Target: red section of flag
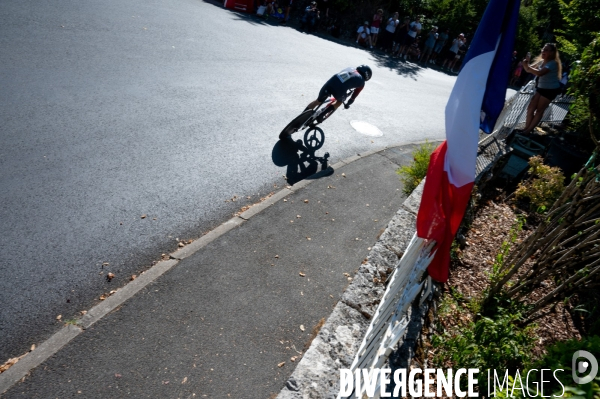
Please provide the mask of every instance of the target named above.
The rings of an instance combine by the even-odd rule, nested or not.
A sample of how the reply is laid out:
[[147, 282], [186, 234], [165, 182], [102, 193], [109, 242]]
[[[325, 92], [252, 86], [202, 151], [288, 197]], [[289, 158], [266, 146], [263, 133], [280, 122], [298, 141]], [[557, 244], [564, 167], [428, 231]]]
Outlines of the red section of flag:
[[446, 282], [449, 274], [450, 252], [452, 242], [461, 222], [470, 198], [471, 191], [474, 183], [470, 183], [458, 188], [449, 182], [448, 174], [444, 169], [447, 145], [445, 140], [431, 155], [425, 184], [417, 219], [417, 237], [436, 240], [437, 253], [428, 268], [429, 275], [438, 282]]

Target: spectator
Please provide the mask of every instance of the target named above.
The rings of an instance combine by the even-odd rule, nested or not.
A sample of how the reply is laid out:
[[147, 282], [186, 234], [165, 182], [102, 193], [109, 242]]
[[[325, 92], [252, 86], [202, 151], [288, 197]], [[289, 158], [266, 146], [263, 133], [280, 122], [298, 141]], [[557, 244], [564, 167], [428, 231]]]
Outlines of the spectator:
[[400, 47], [399, 54], [405, 58], [407, 58], [408, 48], [415, 42], [417, 35], [421, 33], [422, 26], [420, 22], [421, 20], [421, 16], [417, 16], [415, 21], [411, 22], [409, 27], [408, 34], [408, 42], [404, 43], [404, 45]]
[[512, 55], [511, 59], [510, 70], [510, 74], [509, 76], [513, 75], [514, 71], [516, 68], [519, 62], [517, 55], [517, 51], [515, 50]]
[[268, 16], [274, 13], [276, 5], [275, 0], [265, 0], [262, 6], [258, 8], [257, 14], [265, 19], [268, 19]]
[[447, 63], [450, 71], [454, 65], [456, 61], [456, 57], [458, 54], [460, 46], [461, 47], [466, 43], [466, 39], [462, 33], [455, 39], [454, 39], [450, 48], [448, 51], [447, 56], [442, 65], [442, 68], [445, 68]]
[[430, 63], [435, 64], [437, 59], [437, 58], [442, 51], [449, 37], [449, 29], [446, 29], [444, 32], [440, 33], [435, 45], [433, 52], [431, 56]]
[[383, 10], [379, 8], [373, 18], [373, 20], [371, 26], [371, 38], [372, 46], [376, 46], [379, 30], [381, 22], [383, 18]]
[[[455, 58], [450, 67], [451, 72], [458, 73], [462, 64], [461, 60], [464, 56], [468, 48], [465, 43], [459, 47], [459, 48], [458, 52], [455, 57]], [[456, 71], [453, 69], [457, 69]]]
[[282, 22], [285, 16], [284, 11], [281, 7], [279, 7], [278, 3], [274, 3], [274, 10], [272, 14], [273, 17], [280, 19]]
[[396, 29], [399, 24], [398, 16], [399, 16], [398, 12], [395, 12], [392, 17], [388, 19], [385, 30], [382, 33], [381, 40], [380, 38], [381, 48], [386, 52], [391, 49], [393, 42], [393, 37]]
[[317, 2], [317, 8], [322, 12], [323, 12], [326, 19], [329, 17], [330, 7], [330, 2], [327, 0], [316, 0]]
[[568, 88], [569, 72], [570, 71], [568, 66], [564, 65], [562, 67], [562, 76], [560, 82], [561, 94], [564, 95], [566, 94]]
[[324, 27], [326, 30], [328, 23], [329, 25], [329, 18], [332, 13], [332, 10], [330, 6], [331, 4], [331, 0], [316, 0], [317, 2], [317, 7], [321, 14], [320, 15], [321, 17], [325, 17], [320, 19], [321, 22], [317, 24], [320, 25], [325, 25]]
[[394, 35], [392, 53], [394, 56], [398, 55], [399, 49], [407, 42], [408, 38], [407, 33], [408, 35], [408, 31], [410, 24], [410, 17], [405, 17], [403, 23], [397, 27]]
[[417, 61], [421, 58], [420, 45], [421, 38], [422, 37], [418, 36], [408, 49], [406, 53], [405, 59], [411, 60], [412, 59], [413, 59]]
[[304, 15], [301, 21], [300, 30], [307, 30], [308, 33], [314, 30], [318, 21], [320, 18], [320, 11], [318, 10], [316, 2], [312, 1], [310, 5], [305, 9]]
[[367, 43], [372, 50], [371, 35], [370, 37], [371, 32], [369, 28], [369, 22], [365, 21], [363, 25], [358, 28], [357, 32], [358, 36], [357, 35], [356, 43], [362, 46], [366, 47]]
[[526, 123], [523, 132], [526, 135], [530, 134], [540, 121], [547, 107], [561, 91], [560, 84], [560, 80], [562, 76], [561, 69], [562, 68], [559, 53], [554, 43], [547, 43], [543, 48], [540, 55], [534, 60], [534, 64], [530, 66], [530, 54], [528, 53], [522, 64], [524, 70], [537, 76], [536, 92], [531, 100], [527, 109]]
[[283, 4], [285, 4], [285, 15], [281, 22], [281, 24], [287, 24], [289, 17], [290, 12], [293, 2], [293, 0], [283, 0]]
[[510, 86], [515, 86], [520, 79], [521, 74], [523, 67], [523, 65], [521, 61], [520, 61], [515, 68], [513, 74], [509, 83]]
[[436, 42], [439, 36], [437, 32], [438, 28], [434, 25], [429, 33], [428, 33], [423, 52], [421, 59], [422, 63], [427, 63], [433, 51]]

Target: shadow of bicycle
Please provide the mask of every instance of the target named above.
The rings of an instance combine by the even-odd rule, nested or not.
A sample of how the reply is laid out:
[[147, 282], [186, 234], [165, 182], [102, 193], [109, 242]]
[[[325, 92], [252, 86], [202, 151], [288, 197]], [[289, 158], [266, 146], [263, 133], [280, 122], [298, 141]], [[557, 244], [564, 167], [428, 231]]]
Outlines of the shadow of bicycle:
[[305, 179], [317, 179], [334, 174], [334, 169], [328, 165], [329, 153], [325, 153], [322, 157], [316, 155], [316, 151], [322, 147], [324, 142], [325, 136], [323, 130], [317, 127], [306, 131], [304, 135], [304, 140], [298, 139], [294, 141], [291, 137], [285, 140], [279, 140], [275, 145], [272, 152], [272, 159], [274, 164], [281, 167], [287, 166], [286, 176], [288, 184], [293, 185], [298, 182]]

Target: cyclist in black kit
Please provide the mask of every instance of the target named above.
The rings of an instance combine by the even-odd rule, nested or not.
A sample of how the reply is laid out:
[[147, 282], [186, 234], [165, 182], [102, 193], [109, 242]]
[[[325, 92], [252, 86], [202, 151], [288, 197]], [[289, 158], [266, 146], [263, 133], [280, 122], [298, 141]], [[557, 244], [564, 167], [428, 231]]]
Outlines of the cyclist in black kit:
[[372, 71], [370, 67], [366, 65], [361, 65], [356, 68], [347, 68], [330, 78], [320, 90], [318, 98], [307, 106], [305, 110], [312, 110], [324, 102], [330, 94], [337, 100], [334, 104], [335, 110], [346, 100], [346, 94], [348, 90], [354, 89], [354, 93], [345, 106], [346, 110], [352, 104], [358, 95], [363, 90], [366, 81], [370, 79], [372, 75]]

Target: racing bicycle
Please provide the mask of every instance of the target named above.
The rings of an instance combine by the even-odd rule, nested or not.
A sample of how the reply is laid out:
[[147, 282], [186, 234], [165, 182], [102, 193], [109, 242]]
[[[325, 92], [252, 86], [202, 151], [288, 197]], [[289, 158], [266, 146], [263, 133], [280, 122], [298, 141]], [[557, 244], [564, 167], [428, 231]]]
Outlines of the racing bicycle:
[[[324, 137], [322, 130], [316, 127], [321, 123], [332, 115], [336, 109], [334, 105], [337, 101], [334, 96], [330, 96], [314, 110], [306, 110], [290, 122], [282, 131], [278, 137], [283, 140], [289, 137], [293, 134], [297, 132], [308, 128], [304, 139], [306, 146], [316, 149], [314, 143], [315, 141], [320, 144], [319, 148], [323, 145]], [[350, 98], [354, 90], [348, 90], [346, 94], [345, 98]], [[316, 138], [316, 132], [320, 133], [321, 139]], [[346, 106], [346, 101], [342, 103]]]

